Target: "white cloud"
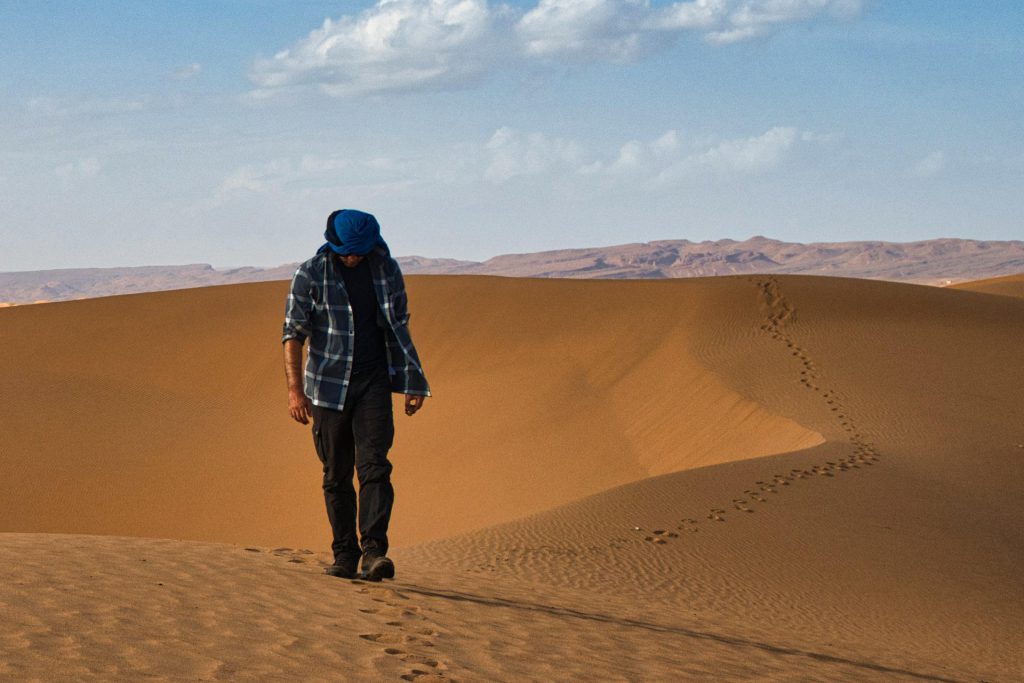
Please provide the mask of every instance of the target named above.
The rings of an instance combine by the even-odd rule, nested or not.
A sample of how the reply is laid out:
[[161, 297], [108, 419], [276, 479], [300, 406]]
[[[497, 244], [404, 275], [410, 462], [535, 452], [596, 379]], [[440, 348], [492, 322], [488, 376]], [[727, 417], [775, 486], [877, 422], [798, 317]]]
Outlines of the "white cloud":
[[810, 131], [804, 131], [800, 133], [800, 140], [804, 142], [821, 143], [834, 143], [842, 139], [842, 135], [835, 133], [821, 133]]
[[936, 176], [944, 170], [946, 166], [946, 161], [944, 152], [940, 151], [934, 151], [918, 161], [909, 168], [907, 173], [910, 177], [925, 178]]
[[747, 0], [737, 3], [730, 3], [731, 7], [716, 18], [715, 27], [706, 34], [706, 39], [713, 44], [728, 44], [742, 41], [766, 34], [775, 27], [780, 25], [809, 20], [823, 14], [839, 18], [852, 18], [860, 12], [862, 5], [861, 0]]
[[652, 29], [645, 25], [652, 10], [646, 0], [540, 0], [539, 4], [520, 19], [514, 29], [527, 57], [546, 57], [568, 55], [584, 59], [606, 59], [614, 61], [625, 61], [656, 50], [664, 46], [668, 32]]
[[664, 134], [652, 143], [652, 150], [656, 155], [661, 156], [669, 154], [673, 152], [679, 148], [679, 139], [676, 130], [669, 130]]
[[738, 172], [745, 173], [758, 172], [777, 165], [784, 155], [793, 145], [797, 137], [797, 129], [786, 127], [775, 127], [758, 136], [740, 139], [727, 140], [701, 153], [688, 157], [684, 162], [695, 166], [708, 168], [722, 172]]
[[557, 167], [570, 168], [579, 168], [584, 150], [575, 142], [562, 139], [551, 139], [540, 133], [522, 134], [508, 127], [503, 127], [495, 132], [485, 146], [490, 160], [483, 174], [485, 179], [494, 183], [502, 183], [516, 176], [537, 175]]
[[713, 141], [693, 139], [685, 150], [676, 131], [670, 130], [652, 142], [630, 141], [621, 146], [616, 157], [610, 161], [596, 160], [580, 167], [580, 172], [589, 175], [601, 174], [622, 176], [632, 175], [661, 184], [675, 182], [687, 178], [710, 174], [720, 178], [736, 175], [760, 173], [778, 166], [796, 145], [802, 143], [815, 143], [832, 138], [809, 132], [801, 132], [791, 127], [775, 127], [757, 136]]
[[725, 45], [765, 35], [787, 24], [822, 18], [851, 18], [861, 10], [861, 0], [693, 0], [654, 7], [650, 0], [541, 0], [526, 12], [503, 5], [490, 6], [486, 0], [378, 0], [377, 4], [359, 14], [326, 21], [305, 38], [270, 58], [256, 61], [249, 76], [258, 89], [252, 94], [260, 98], [282, 90], [315, 87], [329, 95], [340, 97], [389, 92], [461, 87], [506, 63], [566, 59], [581, 61], [631, 61], [664, 49], [686, 32], [698, 34], [711, 44]]
[[797, 145], [818, 143], [832, 138], [790, 127], [775, 127], [755, 136], [713, 141], [691, 139], [686, 147], [675, 130], [668, 131], [653, 141], [630, 140], [621, 145], [615, 155], [604, 158], [589, 157], [581, 144], [571, 140], [549, 138], [540, 133], [524, 134], [509, 128], [502, 128], [495, 132], [485, 147], [490, 157], [482, 176], [492, 183], [501, 183], [518, 176], [564, 173], [594, 177], [602, 176], [619, 182], [628, 178], [660, 185], [678, 182], [697, 177], [725, 178], [766, 172], [782, 164]]
[[202, 68], [200, 64], [193, 62], [183, 67], [174, 73], [174, 79], [183, 81], [190, 79], [196, 76], [201, 72]]
[[601, 173], [620, 175], [652, 172], [677, 159], [680, 142], [676, 130], [670, 130], [651, 143], [634, 140], [627, 142], [621, 146], [615, 159], [610, 162], [598, 160], [579, 168], [582, 173], [591, 175]]
[[796, 145], [813, 143], [815, 136], [790, 127], [775, 127], [753, 137], [729, 139], [684, 139], [673, 129], [649, 140], [630, 140], [603, 154], [589, 152], [579, 141], [501, 126], [486, 140], [441, 147], [413, 156], [400, 157], [371, 153], [357, 158], [322, 156], [283, 157], [260, 163], [242, 165], [226, 175], [207, 202], [206, 208], [221, 206], [239, 200], [300, 198], [323, 194], [350, 195], [352, 191], [406, 189], [417, 187], [457, 186], [465, 190], [477, 185], [499, 186], [520, 180], [526, 183], [575, 183], [606, 188], [619, 186], [654, 187], [691, 182], [695, 177], [716, 180], [769, 171], [782, 163]]
[[226, 177], [214, 194], [213, 203], [218, 205], [232, 198], [250, 193], [258, 194], [267, 192], [278, 187], [295, 173], [294, 166], [289, 159], [277, 159], [265, 163], [244, 165], [238, 168]]
[[431, 87], [449, 87], [464, 83], [486, 70], [497, 56], [495, 24], [501, 13], [491, 10], [485, 0], [379, 0], [378, 4], [355, 17], [344, 16], [336, 21], [329, 20], [293, 46], [255, 64], [249, 77], [262, 91], [314, 85], [333, 97], [390, 91], [416, 90]]
[[61, 165], [54, 169], [54, 174], [59, 178], [67, 182], [79, 178], [95, 178], [99, 173], [101, 167], [97, 157], [86, 157], [75, 162], [71, 162]]
[[336, 191], [341, 189], [407, 186], [416, 179], [410, 179], [410, 170], [403, 160], [380, 156], [356, 160], [339, 157], [325, 157], [313, 155], [305, 155], [299, 158], [279, 158], [260, 163], [242, 165], [229, 173], [215, 190], [207, 204], [207, 208], [221, 206], [235, 200], [256, 196], [270, 196], [289, 193], [299, 197], [322, 191]]

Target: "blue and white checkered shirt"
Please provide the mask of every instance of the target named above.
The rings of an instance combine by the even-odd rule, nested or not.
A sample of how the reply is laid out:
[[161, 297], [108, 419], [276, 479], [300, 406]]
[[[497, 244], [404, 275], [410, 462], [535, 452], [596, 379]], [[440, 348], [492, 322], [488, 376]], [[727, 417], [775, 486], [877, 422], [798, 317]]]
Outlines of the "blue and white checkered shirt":
[[[353, 312], [340, 273], [327, 252], [322, 252], [301, 264], [295, 272], [287, 301], [282, 343], [290, 339], [309, 340], [308, 356], [304, 376], [304, 391], [315, 405], [338, 410], [343, 408], [351, 374], [355, 335]], [[430, 391], [408, 328], [409, 316], [404, 282], [399, 265], [383, 247], [377, 247], [366, 257], [371, 268], [379, 315], [383, 319], [392, 392], [430, 396]]]

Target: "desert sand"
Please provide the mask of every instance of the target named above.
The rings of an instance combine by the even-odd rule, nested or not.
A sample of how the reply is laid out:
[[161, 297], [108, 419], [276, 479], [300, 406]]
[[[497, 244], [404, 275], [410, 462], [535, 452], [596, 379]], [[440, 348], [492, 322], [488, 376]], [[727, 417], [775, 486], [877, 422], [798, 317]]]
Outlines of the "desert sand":
[[1001, 277], [990, 278], [963, 283], [952, 286], [962, 289], [985, 293], [1024, 298], [1024, 275], [1019, 274]]
[[0, 587], [0, 678], [56, 680], [164, 679], [451, 680], [861, 680], [1012, 681], [1024, 679], [1024, 507], [1024, 300], [986, 292], [837, 278], [755, 275], [670, 281], [578, 281], [465, 276], [410, 276], [411, 326], [435, 395], [413, 419], [396, 410], [394, 551], [399, 576], [381, 584], [343, 581], [320, 574], [329, 542], [310, 432], [287, 418], [279, 336], [286, 282], [239, 285], [10, 308], [0, 311], [4, 407], [0, 419], [0, 551], [8, 575]]

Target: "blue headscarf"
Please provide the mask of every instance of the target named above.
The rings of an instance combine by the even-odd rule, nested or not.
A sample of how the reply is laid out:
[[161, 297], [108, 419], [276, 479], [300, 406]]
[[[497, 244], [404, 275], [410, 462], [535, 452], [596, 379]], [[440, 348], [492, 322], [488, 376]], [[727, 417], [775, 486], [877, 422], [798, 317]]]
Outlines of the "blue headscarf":
[[333, 212], [328, 218], [325, 234], [326, 243], [319, 248], [317, 254], [329, 250], [339, 254], [346, 254], [365, 255], [371, 252], [375, 247], [380, 246], [390, 253], [387, 245], [381, 236], [379, 223], [373, 215], [357, 210], [345, 209]]

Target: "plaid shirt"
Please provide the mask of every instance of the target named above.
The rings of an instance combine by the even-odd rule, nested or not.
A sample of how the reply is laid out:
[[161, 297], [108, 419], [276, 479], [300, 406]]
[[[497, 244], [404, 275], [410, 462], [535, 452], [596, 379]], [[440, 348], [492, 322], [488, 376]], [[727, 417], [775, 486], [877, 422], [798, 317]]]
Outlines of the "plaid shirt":
[[[355, 333], [353, 312], [338, 267], [325, 251], [302, 263], [295, 272], [287, 301], [282, 343], [290, 339], [310, 340], [304, 378], [304, 392], [315, 405], [338, 410], [343, 408], [350, 379], [353, 358]], [[399, 265], [384, 248], [378, 247], [366, 257], [371, 268], [378, 306], [378, 321], [385, 329], [386, 348], [392, 392], [430, 396], [430, 391], [408, 328], [407, 294]]]

